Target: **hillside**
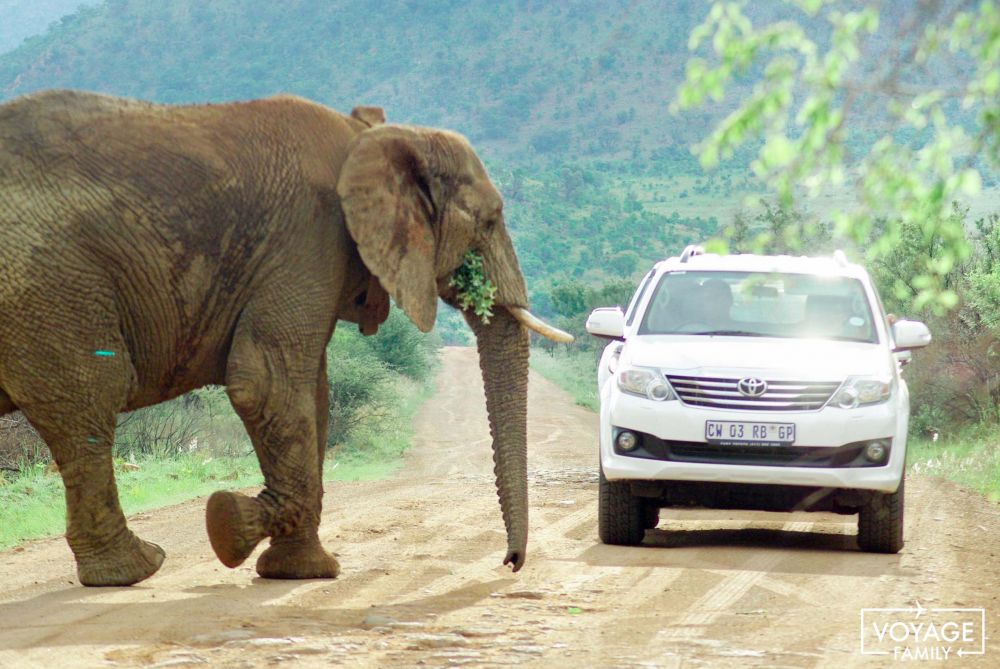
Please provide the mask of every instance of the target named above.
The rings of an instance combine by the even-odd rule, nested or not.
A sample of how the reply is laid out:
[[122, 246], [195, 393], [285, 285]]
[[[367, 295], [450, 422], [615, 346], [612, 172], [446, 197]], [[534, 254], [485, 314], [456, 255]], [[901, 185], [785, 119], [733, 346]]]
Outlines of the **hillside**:
[[15, 48], [26, 38], [43, 33], [51, 23], [56, 22], [62, 17], [74, 13], [78, 7], [95, 4], [100, 0], [0, 0], [0, 55]]
[[[544, 294], [557, 276], [597, 282], [609, 276], [633, 275], [669, 252], [716, 229], [709, 179], [674, 179], [701, 172], [687, 147], [705, 131], [708, 114], [681, 119], [666, 110], [683, 75], [689, 30], [704, 17], [706, 6], [698, 0], [670, 3], [634, 2], [624, 11], [617, 5], [589, 0], [567, 4], [526, 0], [497, 4], [483, 0], [426, 3], [413, 0], [381, 2], [375, 21], [368, 3], [355, 0], [274, 2], [222, 0], [208, 4], [197, 1], [110, 0], [82, 10], [0, 59], [0, 95], [7, 98], [42, 88], [74, 87], [167, 102], [217, 101], [291, 92], [346, 110], [361, 102], [384, 106], [390, 121], [452, 127], [471, 137], [507, 198], [511, 227], [533, 291]], [[630, 185], [638, 178], [656, 178], [656, 191]]]
[[[279, 3], [262, 0], [109, 0], [80, 10], [0, 58], [0, 100], [43, 88], [72, 87], [166, 102], [208, 102], [295, 93], [346, 111], [356, 104], [380, 104], [390, 121], [454, 128], [470, 137], [505, 196], [509, 223], [536, 303], [544, 308], [553, 285], [572, 279], [595, 285], [615, 277], [635, 278], [655, 260], [707, 238], [762, 196], [763, 188], [744, 168], [727, 167], [704, 175], [689, 149], [727, 109], [724, 104], [675, 116], [668, 111], [689, 56], [688, 35], [709, 11], [703, 0], [635, 0], [627, 4], [582, 0], [566, 3], [526, 0], [497, 3], [486, 0], [385, 0], [376, 7], [364, 0], [291, 0]], [[993, 176], [986, 176], [987, 193], [971, 206], [971, 221], [994, 210], [999, 190]], [[764, 0], [746, 8], [756, 22], [794, 11], [778, 0]], [[813, 204], [821, 216], [852, 206], [847, 187]], [[21, 6], [20, 23], [28, 22], [26, 0], [0, 0], [0, 10]], [[808, 30], [822, 38], [830, 25], [800, 16]], [[900, 18], [915, 0], [893, 8]], [[747, 165], [746, 152], [730, 165]], [[868, 109], [878, 108], [878, 98], [870, 95]], [[865, 129], [867, 119], [859, 116], [853, 123]]]
[[109, 0], [66, 19], [45, 34], [0, 59], [0, 95], [8, 97], [42, 88], [75, 87], [169, 102], [241, 99], [283, 92], [296, 93], [342, 109], [364, 102], [385, 106], [391, 120], [459, 128], [490, 155], [507, 157], [527, 153], [629, 159], [635, 151], [646, 157], [668, 147], [684, 147], [701, 132], [697, 123], [681, 123], [667, 114], [667, 106], [682, 76], [689, 30], [705, 16], [703, 2], [632, 2], [628, 7], [592, 0], [571, 3], [551, 3], [532, 0], [498, 3], [483, 0], [424, 3], [413, 0], [388, 0], [380, 4], [374, 21], [370, 3], [353, 0], [296, 0], [280, 3], [258, 0], [177, 0], [167, 3], [150, 0]]

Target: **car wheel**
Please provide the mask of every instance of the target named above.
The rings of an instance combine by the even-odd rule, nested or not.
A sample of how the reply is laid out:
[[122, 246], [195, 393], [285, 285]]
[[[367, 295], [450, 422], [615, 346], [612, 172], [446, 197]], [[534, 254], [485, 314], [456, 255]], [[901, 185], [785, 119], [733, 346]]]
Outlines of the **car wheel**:
[[601, 470], [599, 480], [599, 497], [598, 520], [599, 537], [603, 544], [633, 546], [642, 543], [649, 519], [648, 509], [651, 505], [644, 499], [632, 495], [628, 484], [608, 481]]
[[645, 529], [652, 529], [656, 528], [659, 522], [659, 504], [651, 503], [647, 501], [644, 506], [645, 507], [644, 514], [645, 514], [644, 521], [644, 525]]
[[859, 510], [857, 542], [861, 550], [869, 552], [888, 553], [897, 553], [903, 548], [904, 492], [904, 479], [901, 479], [898, 489], [893, 493], [873, 493], [868, 502]]

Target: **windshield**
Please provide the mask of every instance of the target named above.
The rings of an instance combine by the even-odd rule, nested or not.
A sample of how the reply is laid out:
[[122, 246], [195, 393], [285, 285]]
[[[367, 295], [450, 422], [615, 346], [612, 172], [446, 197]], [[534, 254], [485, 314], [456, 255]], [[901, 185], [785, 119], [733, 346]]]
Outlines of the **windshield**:
[[854, 278], [799, 274], [750, 272], [704, 272], [681, 271], [664, 274], [656, 286], [641, 321], [638, 334], [682, 334], [835, 339], [874, 343], [878, 341], [869, 304], [861, 282]]

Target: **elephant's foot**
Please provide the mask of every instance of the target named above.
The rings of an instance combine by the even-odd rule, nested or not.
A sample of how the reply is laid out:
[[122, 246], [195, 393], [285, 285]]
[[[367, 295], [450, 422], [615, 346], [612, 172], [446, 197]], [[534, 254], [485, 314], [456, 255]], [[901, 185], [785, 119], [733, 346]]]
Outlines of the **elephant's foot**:
[[160, 546], [140, 539], [131, 532], [126, 530], [125, 538], [110, 547], [97, 551], [82, 551], [77, 554], [77, 571], [80, 582], [85, 586], [128, 586], [146, 579], [157, 571], [165, 559], [165, 553]]
[[267, 536], [264, 526], [262, 509], [259, 503], [254, 499], [238, 493], [220, 491], [212, 494], [208, 501], [206, 509], [206, 520], [207, 530], [212, 548], [221, 562], [228, 567], [235, 568], [244, 562], [259, 542]]
[[279, 579], [329, 579], [336, 578], [340, 572], [339, 564], [335, 557], [324, 549], [315, 536], [305, 539], [287, 537], [274, 540], [267, 550], [259, 556], [256, 566], [257, 572], [261, 577]]

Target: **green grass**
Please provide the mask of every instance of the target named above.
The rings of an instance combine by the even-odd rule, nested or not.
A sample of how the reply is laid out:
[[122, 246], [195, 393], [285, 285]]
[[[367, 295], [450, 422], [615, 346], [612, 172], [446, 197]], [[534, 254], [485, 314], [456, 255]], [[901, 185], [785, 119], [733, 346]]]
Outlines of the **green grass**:
[[[140, 461], [134, 470], [121, 468], [134, 466], [129, 463], [117, 463], [116, 472], [120, 500], [126, 515], [184, 501], [223, 488], [243, 488], [262, 483], [262, 477], [253, 456], [213, 458], [200, 453], [191, 453], [160, 461], [151, 459]], [[3, 525], [0, 529], [0, 549], [10, 548], [24, 540], [60, 533], [65, 526], [65, 509], [62, 483], [58, 474], [46, 471], [45, 466], [37, 466], [13, 475], [7, 473], [6, 485], [0, 485], [0, 506], [3, 510]]]
[[[164, 459], [142, 458], [133, 463], [116, 462], [116, 478], [121, 504], [127, 515], [175, 504], [223, 489], [243, 489], [262, 486], [263, 481], [256, 457], [252, 454], [215, 456], [209, 448]], [[386, 478], [399, 470], [402, 455], [412, 442], [412, 418], [418, 407], [432, 392], [432, 386], [403, 379], [399, 382], [401, 403], [391, 418], [380, 418], [380, 430], [360, 431], [346, 445], [328, 452], [324, 470], [324, 481], [360, 481]], [[25, 540], [59, 534], [65, 529], [65, 507], [62, 483], [58, 474], [48, 473], [42, 464], [14, 474], [0, 470], [0, 508], [2, 515], [0, 526], [0, 550], [10, 549]], [[217, 449], [230, 453], [250, 450], [245, 432], [238, 441], [229, 441]], [[231, 421], [224, 417], [210, 432], [219, 438], [224, 434], [234, 440], [238, 435], [228, 434], [232, 428]], [[203, 437], [202, 443], [213, 441]]]
[[6, 549], [16, 545], [26, 538], [44, 536], [52, 533], [65, 524], [65, 508], [62, 499], [62, 486], [60, 478], [56, 475], [45, 475], [40, 467], [14, 475], [9, 472], [0, 472], [0, 506], [3, 516], [3, 522], [0, 528], [0, 549]]
[[976, 425], [954, 435], [941, 438], [936, 442], [926, 438], [911, 438], [908, 447], [908, 468], [912, 472], [942, 477], [979, 492], [992, 501], [1000, 503], [1000, 426]]
[[576, 404], [595, 411], [598, 409], [598, 401], [596, 367], [596, 353], [587, 351], [577, 351], [558, 349], [551, 351], [536, 348], [531, 350], [530, 367], [570, 394]]

